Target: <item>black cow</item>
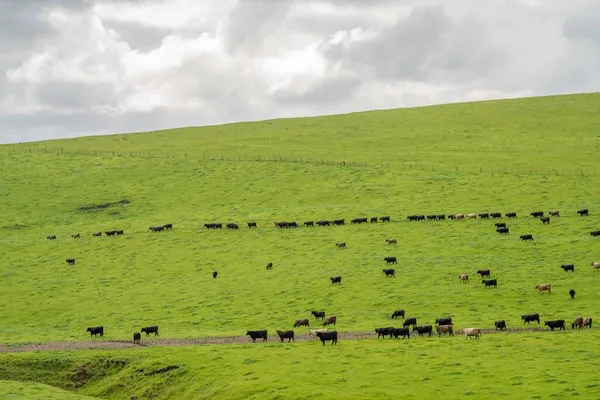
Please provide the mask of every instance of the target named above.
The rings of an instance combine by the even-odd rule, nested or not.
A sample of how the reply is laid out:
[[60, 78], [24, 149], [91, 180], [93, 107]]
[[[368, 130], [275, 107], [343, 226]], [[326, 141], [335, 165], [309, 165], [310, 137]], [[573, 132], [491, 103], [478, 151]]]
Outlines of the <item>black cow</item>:
[[337, 226], [338, 225], [344, 225], [345, 223], [345, 219], [338, 219], [336, 220], [332, 220], [331, 222], [332, 224]]
[[497, 212], [495, 213], [490, 213], [490, 217], [493, 219], [500, 219], [502, 218], [502, 214]]
[[239, 227], [237, 223], [230, 223], [226, 224], [226, 226], [227, 229], [232, 229], [236, 230], [240, 228]]
[[520, 236], [520, 240], [525, 241], [532, 241], [534, 240], [532, 235], [530, 234], [525, 234], [527, 235], [522, 235]]
[[395, 263], [397, 263], [397, 258], [395, 257], [384, 257], [384, 261], [388, 264]]
[[318, 221], [315, 223], [319, 226], [329, 226], [330, 224], [330, 222], [329, 221], [321, 220], [322, 221]]
[[378, 339], [381, 337], [385, 338], [385, 336], [389, 335], [391, 340], [394, 328], [392, 327], [386, 327], [384, 328], [376, 328], [375, 331], [378, 335]]
[[105, 235], [108, 236], [112, 236], [116, 235], [116, 231], [112, 230], [114, 231], [105, 231]]
[[262, 338], [264, 343], [265, 342], [267, 341], [267, 330], [260, 330], [258, 331], [247, 331], [246, 335], [249, 335], [254, 343], [255, 341], [256, 343], [256, 339]]
[[218, 274], [218, 272], [217, 271], [213, 271], [212, 275], [214, 279], [215, 278], [216, 278]]
[[66, 262], [70, 265], [75, 265], [75, 259], [73, 258], [69, 258], [65, 260], [67, 261]]
[[74, 234], [72, 236], [73, 239], [78, 239], [80, 238], [80, 234], [78, 233]]
[[497, 280], [495, 279], [486, 279], [482, 280], [482, 283], [486, 285], [484, 286], [487, 287], [492, 286], [497, 287]]
[[450, 214], [452, 215], [448, 215], [447, 218], [451, 220], [455, 220], [456, 218], [455, 214]]
[[478, 218], [485, 219], [489, 219], [489, 213], [481, 213], [477, 215], [480, 217]]
[[104, 331], [103, 326], [100, 326], [96, 327], [88, 327], [86, 331], [86, 332], [90, 332], [91, 336], [92, 337], [98, 335], [100, 335], [102, 338]]
[[416, 327], [417, 323], [417, 321], [416, 317], [409, 317], [411, 318], [406, 318], [403, 324], [403, 327], [411, 326]]
[[316, 317], [315, 318], [316, 320], [320, 319], [324, 320], [325, 316], [325, 311], [311, 311], [311, 314]]
[[295, 341], [294, 336], [294, 331], [292, 330], [282, 331], [278, 330], [276, 331], [282, 343], [286, 338], [288, 339], [288, 343], [293, 340]]
[[506, 223], [502, 222], [504, 223], [495, 223], [495, 227], [497, 228], [501, 228], [506, 227]]
[[546, 223], [544, 224], [549, 224], [550, 222], [550, 217], [544, 217], [540, 218], [540, 219], [543, 224]]
[[141, 336], [142, 335], [138, 332], [135, 332], [133, 335], [133, 343], [136, 344], [140, 344]]
[[390, 222], [390, 217], [388, 216], [383, 216], [379, 218], [381, 219], [380, 220], [383, 222]]
[[404, 319], [405, 315], [405, 310], [401, 309], [397, 309], [399, 310], [395, 310], [391, 316], [392, 319], [395, 319], [400, 316]]
[[498, 320], [500, 321], [495, 321], [494, 324], [496, 330], [505, 330], [506, 328], [506, 324], [505, 320]]
[[332, 285], [336, 283], [341, 284], [342, 277], [340, 276], [336, 276], [338, 277], [330, 277], [331, 283]]
[[247, 224], [249, 229], [255, 228], [256, 229], [257, 227], [257, 223], [255, 222], [248, 222]]
[[574, 265], [572, 264], [565, 264], [561, 265], [561, 267], [565, 272], [571, 271], [574, 272]]
[[118, 235], [122, 235], [124, 234], [124, 230], [117, 230], [116, 233]]
[[590, 232], [590, 235], [594, 237], [600, 236], [600, 230], [598, 230]]
[[565, 330], [565, 320], [554, 320], [550, 321], [545, 321], [544, 325], [549, 327], [552, 330], [550, 331], [554, 331], [555, 328], [559, 328], [559, 330]]
[[378, 221], [378, 217], [371, 217], [370, 219], [370, 223], [377, 223]]
[[535, 218], [539, 218], [544, 216], [544, 212], [542, 211], [536, 211], [538, 212], [534, 212], [530, 213], [531, 216]]
[[305, 221], [303, 225], [307, 227], [314, 227], [314, 221]]
[[148, 228], [150, 229], [148, 230], [151, 230], [153, 232], [159, 232], [164, 230], [165, 229], [164, 226], [152, 226]]
[[56, 235], [51, 235], [46, 237], [48, 238], [46, 239], [51, 240], [56, 240]]
[[394, 328], [392, 332], [392, 334], [396, 340], [399, 336], [402, 336], [403, 340], [405, 338], [410, 338], [410, 332], [409, 328]]
[[570, 289], [569, 292], [569, 296], [570, 294], [571, 299], [574, 299], [576, 293], [574, 289]]
[[438, 216], [437, 214], [437, 219], [440, 220], [445, 220], [446, 218], [444, 214], [439, 214]]
[[435, 320], [435, 324], [440, 325], [452, 325], [452, 318], [438, 318]]
[[505, 216], [508, 218], [517, 218], [517, 213], [515, 212], [510, 212], [505, 214]]
[[141, 332], [147, 333], [146, 334], [147, 338], [150, 334], [150, 333], [154, 333], [155, 335], [156, 336], [154, 337], [159, 336], [159, 331], [158, 333], [159, 327], [157, 326], [148, 326], [150, 327], [145, 327], [141, 328]]
[[416, 326], [413, 328], [413, 332], [418, 332], [419, 336], [423, 336], [424, 334], [428, 334], [430, 337], [432, 333], [432, 326], [430, 325], [426, 325], [428, 326]]
[[360, 217], [362, 218], [356, 218], [351, 220], [351, 223], [356, 224], [366, 223], [368, 222], [368, 218], [364, 217]]
[[384, 269], [382, 270], [386, 277], [395, 277], [395, 269]]
[[589, 210], [587, 209], [581, 209], [583, 210], [578, 210], [577, 213], [581, 216], [588, 216], [589, 214]]
[[539, 325], [540, 321], [539, 314], [537, 313], [532, 313], [534, 314], [530, 314], [522, 315], [521, 317], [524, 322], [529, 324], [532, 321], [537, 321]]
[[170, 230], [172, 230], [173, 225], [172, 223], [168, 223], [168, 224], [163, 225], [164, 228]]
[[222, 223], [208, 223], [206, 224], [203, 225], [208, 229], [222, 229]]
[[336, 330], [329, 332], [317, 332], [316, 334], [322, 342], [324, 346], [326, 341], [331, 341], [332, 343], [331, 342], [332, 345], [337, 344], [338, 339], [338, 335]]
[[502, 234], [509, 234], [509, 228], [507, 227], [498, 227], [496, 230], [497, 233]]
[[271, 270], [273, 266], [273, 264], [274, 263], [270, 262], [266, 265], [266, 269], [269, 270]]
[[488, 269], [484, 269], [486, 270], [478, 270], [477, 273], [481, 275], [482, 278], [487, 276], [488, 278], [490, 275], [490, 270]]
[[437, 215], [428, 215], [426, 216], [427, 220], [434, 221], [432, 220], [437, 220]]

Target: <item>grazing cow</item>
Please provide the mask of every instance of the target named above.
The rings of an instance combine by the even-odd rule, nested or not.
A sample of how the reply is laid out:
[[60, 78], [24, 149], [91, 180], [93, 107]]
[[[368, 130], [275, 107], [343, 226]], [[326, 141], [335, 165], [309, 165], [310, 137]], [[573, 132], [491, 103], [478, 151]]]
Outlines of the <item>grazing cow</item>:
[[66, 262], [70, 265], [75, 265], [75, 259], [73, 258], [69, 258], [65, 260], [67, 261]]
[[257, 223], [255, 222], [248, 222], [247, 224], [249, 229], [255, 228], [256, 229], [257, 227]]
[[453, 333], [453, 326], [449, 324], [445, 325], [436, 325], [436, 330], [440, 338], [442, 334], [447, 334], [450, 336], [454, 336]]
[[304, 226], [309, 227], [314, 227], [314, 221], [307, 221], [303, 223]]
[[155, 337], [158, 336], [159, 336], [159, 327], [157, 326], [147, 326], [149, 327], [145, 327], [141, 328], [141, 332], [146, 334], [147, 338], [150, 334], [150, 333], [154, 333]]
[[309, 336], [316, 336], [317, 333], [322, 332], [320, 333], [328, 332], [328, 329], [312, 329], [314, 330], [309, 330], [308, 333]]
[[314, 318], [317, 320], [319, 319], [324, 320], [325, 316], [325, 311], [311, 311], [311, 314], [316, 317]]
[[501, 228], [506, 227], [506, 223], [502, 222], [504, 223], [495, 223], [495, 227], [497, 228]]
[[506, 324], [505, 320], [498, 320], [500, 321], [495, 321], [494, 324], [496, 330], [506, 330]]
[[335, 316], [331, 316], [324, 319], [323, 326], [327, 326], [331, 324], [336, 325], [337, 317]]
[[497, 287], [497, 279], [485, 279], [481, 282], [486, 286], [484, 287], [494, 286], [492, 287]]
[[485, 276], [490, 277], [490, 270], [488, 269], [483, 270], [479, 269], [481, 270], [477, 270], [477, 273], [481, 275], [482, 278], [487, 277]]
[[600, 230], [598, 230], [590, 232], [590, 235], [594, 237], [600, 236]]
[[48, 238], [46, 239], [51, 240], [56, 240], [56, 235], [51, 235], [46, 237]]
[[547, 283], [543, 284], [541, 284], [535, 285], [535, 289], [538, 289], [539, 293], [543, 293], [542, 292], [547, 290], [550, 295], [551, 293], [551, 285]]
[[395, 269], [384, 269], [382, 270], [386, 277], [395, 277]]
[[386, 239], [386, 243], [391, 245], [392, 244], [397, 245], [397, 240], [394, 238], [390, 239]]
[[390, 217], [388, 216], [383, 216], [379, 218], [381, 219], [380, 220], [383, 222], [390, 222]]
[[502, 214], [498, 212], [494, 213], [490, 213], [490, 217], [493, 219], [500, 219], [502, 218]]
[[250, 336], [253, 342], [256, 342], [256, 339], [262, 338], [264, 343], [265, 342], [267, 341], [267, 330], [259, 330], [257, 331], [247, 331], [246, 335]]
[[72, 236], [73, 239], [78, 239], [80, 238], [80, 234], [78, 233], [74, 234]]
[[270, 262], [266, 265], [266, 268], [267, 270], [271, 270], [273, 268], [273, 264], [274, 263]]
[[377, 223], [378, 221], [378, 217], [371, 217], [370, 219], [370, 223]]
[[392, 334], [396, 340], [399, 336], [402, 336], [403, 340], [405, 338], [410, 338], [410, 332], [409, 328], [394, 328], [392, 332]]
[[523, 321], [523, 322], [528, 324], [532, 321], [537, 321], [539, 325], [540, 323], [539, 313], [534, 313], [533, 314], [529, 314], [523, 315], [521, 317]]
[[574, 272], [574, 265], [572, 264], [565, 264], [561, 265], [561, 267], [565, 272], [571, 271]]
[[582, 329], [583, 325], [583, 317], [578, 317], [572, 322], [571, 327], [572, 325], [572, 329], [576, 329], [574, 328], [577, 327], [580, 329]]
[[583, 210], [578, 210], [577, 213], [581, 216], [588, 216], [589, 214], [589, 210], [587, 209], [581, 209]]
[[440, 325], [452, 325], [452, 318], [437, 318], [436, 317], [435, 324]]
[[149, 227], [149, 231], [150, 230], [153, 232], [159, 232], [164, 230], [164, 226], [153, 226]]
[[480, 219], [489, 219], [489, 215], [490, 217], [489, 213], [481, 213], [479, 214], [478, 214]]
[[463, 283], [469, 283], [469, 278], [468, 274], [460, 274], [459, 276], [459, 280]]
[[554, 331], [555, 328], [559, 328], [559, 330], [565, 330], [565, 320], [555, 320], [551, 321], [545, 321], [544, 325], [549, 327], [552, 330], [550, 331]]
[[213, 271], [212, 274], [213, 278], [216, 278], [218, 274], [218, 272], [217, 271]]
[[173, 226], [173, 224], [172, 223], [168, 223], [168, 224], [163, 225], [164, 228], [170, 230], [172, 230]]
[[236, 230], [240, 228], [239, 227], [237, 223], [230, 223], [226, 224], [226, 226], [227, 229], [232, 229]]
[[576, 293], [574, 289], [570, 289], [569, 292], [570, 298], [573, 299], [575, 298], [575, 295]]
[[587, 327], [592, 328], [592, 317], [585, 317], [583, 321], [583, 327]]
[[104, 331], [103, 326], [99, 326], [97, 327], [88, 327], [86, 331], [86, 332], [90, 332], [92, 338], [93, 337], [99, 334], [102, 338]]
[[140, 344], [141, 336], [142, 335], [138, 332], [135, 332], [133, 335], [133, 343], [136, 344]]
[[411, 326], [416, 327], [417, 323], [417, 321], [416, 317], [412, 317], [410, 318], [406, 318], [403, 324], [403, 327], [407, 327], [413, 325]]
[[288, 339], [288, 343], [293, 340], [295, 341], [294, 336], [294, 332], [293, 330], [289, 330], [285, 331], [278, 330], [276, 331], [282, 343], [286, 338]]
[[498, 227], [496, 230], [497, 233], [502, 234], [509, 234], [509, 228], [507, 227]]
[[555, 217], [560, 217], [560, 214], [558, 210], [556, 211], [550, 211], [549, 214], [550, 216]]
[[515, 212], [510, 212], [505, 214], [505, 216], [508, 218], [517, 218], [517, 213]]
[[330, 222], [329, 221], [321, 220], [322, 221], [318, 221], [315, 223], [319, 226], [329, 226], [330, 224]]
[[341, 284], [342, 277], [340, 276], [336, 276], [338, 277], [330, 277], [331, 283], [332, 285], [336, 283]]
[[404, 319], [405, 315], [405, 310], [401, 309], [397, 309], [399, 310], [395, 310], [391, 316], [392, 319], [395, 319], [400, 316]]
[[321, 340], [324, 346], [326, 341], [331, 341], [332, 343], [331, 342], [332, 345], [337, 344], [338, 338], [337, 331], [333, 330], [335, 331], [327, 332], [318, 332], [316, 333], [317, 337]]
[[535, 218], [539, 218], [544, 216], [544, 212], [542, 211], [536, 211], [538, 212], [534, 212], [530, 213], [531, 216]]
[[462, 330], [465, 334], [466, 339], [475, 337], [477, 339], [479, 339], [481, 335], [481, 330], [478, 328], [466, 328]]
[[102, 232], [95, 232], [94, 234], [93, 232], [93, 237], [100, 237], [102, 236]]
[[378, 334], [378, 339], [381, 337], [385, 338], [385, 336], [389, 335], [391, 340], [394, 328], [392, 327], [386, 327], [384, 328], [376, 328], [374, 332]]
[[549, 224], [550, 222], [550, 217], [542, 217], [541, 219], [540, 217], [540, 221], [544, 224], [545, 222], [545, 224]]
[[416, 326], [413, 328], [413, 332], [415, 332], [416, 331], [421, 338], [424, 334], [428, 334], [428, 336], [431, 336], [433, 328], [432, 325], [428, 325], [424, 326]]
[[345, 249], [346, 247], [346, 243], [344, 242], [339, 242], [341, 243], [337, 243], [334, 245], [338, 248]]
[[309, 323], [309, 319], [297, 319], [294, 324], [294, 328], [302, 326], [310, 326]]
[[384, 257], [384, 261], [388, 264], [397, 263], [397, 258], [395, 257]]
[[530, 234], [525, 234], [527, 235], [522, 235], [520, 236], [520, 240], [525, 241], [532, 241], [534, 240], [532, 235]]

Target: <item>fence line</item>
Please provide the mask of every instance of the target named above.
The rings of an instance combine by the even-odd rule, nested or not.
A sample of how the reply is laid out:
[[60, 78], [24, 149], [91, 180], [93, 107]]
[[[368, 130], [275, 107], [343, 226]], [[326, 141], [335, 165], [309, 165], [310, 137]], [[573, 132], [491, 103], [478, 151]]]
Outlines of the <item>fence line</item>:
[[33, 148], [20, 148], [0, 146], [0, 152], [9, 155], [15, 153], [23, 154], [27, 153], [40, 154], [106, 156], [152, 159], [184, 159], [211, 162], [256, 162], [279, 163], [289, 163], [368, 168], [368, 167], [431, 171], [443, 173], [457, 173], [511, 175], [568, 176], [598, 176], [595, 169], [579, 169], [573, 170], [555, 169], [517, 168], [513, 169], [500, 166], [494, 167], [489, 166], [483, 167], [453, 167], [445, 165], [433, 165], [393, 162], [378, 162], [335, 160], [329, 160], [321, 158], [313, 159], [301, 157], [292, 158], [279, 156], [249, 156], [226, 157], [222, 155], [206, 154], [197, 154], [189, 155], [185, 153], [174, 154], [162, 153], [152, 153], [129, 151], [95, 150], [37, 147]]

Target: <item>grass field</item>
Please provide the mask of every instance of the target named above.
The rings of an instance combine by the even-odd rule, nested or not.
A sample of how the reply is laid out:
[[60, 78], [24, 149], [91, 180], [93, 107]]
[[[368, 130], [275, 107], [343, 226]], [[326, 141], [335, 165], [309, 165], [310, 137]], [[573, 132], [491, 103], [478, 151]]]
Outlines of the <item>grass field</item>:
[[[523, 326], [519, 315], [539, 311], [542, 320], [598, 316], [600, 275], [589, 263], [600, 260], [600, 240], [589, 235], [590, 230], [600, 229], [597, 167], [600, 95], [593, 94], [476, 103], [292, 120], [281, 120], [162, 132], [0, 146], [0, 211], [0, 242], [4, 251], [0, 267], [0, 343], [12, 347], [25, 343], [58, 340], [88, 340], [86, 326], [104, 325], [106, 340], [127, 339], [142, 326], [159, 324], [162, 337], [175, 338], [243, 334], [249, 329], [291, 329], [295, 319], [308, 317], [314, 308], [337, 316], [339, 332], [366, 331], [390, 325], [389, 314], [400, 307], [423, 324], [432, 324], [437, 317], [451, 316], [458, 328], [473, 326], [491, 328], [495, 319], [505, 319], [510, 328]], [[529, 333], [485, 336], [477, 345], [460, 337], [448, 340], [413, 340], [409, 343], [341, 342], [337, 349], [322, 350], [317, 343], [215, 346], [108, 352], [105, 357], [129, 356], [148, 366], [170, 359], [187, 371], [171, 385], [145, 378], [126, 388], [115, 386], [125, 375], [88, 382], [76, 391], [102, 397], [202, 397], [190, 381], [211, 372], [206, 397], [296, 398], [314, 393], [319, 377], [306, 374], [326, 364], [330, 388], [318, 387], [323, 397], [390, 396], [399, 389], [394, 375], [403, 374], [402, 393], [439, 393], [446, 381], [458, 385], [457, 397], [467, 394], [490, 397], [502, 394], [545, 396], [573, 388], [581, 398], [599, 398], [596, 386], [589, 386], [598, 330], [565, 334]], [[518, 212], [519, 219], [506, 221], [512, 233], [506, 236], [496, 234], [492, 221], [407, 222], [407, 214], [488, 212]], [[278, 230], [272, 222], [364, 217], [390, 215], [392, 223]], [[73, 365], [106, 353], [92, 351], [51, 355], [2, 355], [2, 361], [36, 364], [51, 356]], [[54, 375], [32, 376], [20, 368], [0, 369], [0, 379], [31, 380], [70, 389], [69, 382]], [[260, 384], [243, 379], [246, 368], [232, 359], [261, 359]], [[528, 216], [531, 211], [560, 209], [562, 215], [546, 225]], [[490, 268], [499, 288], [484, 288], [474, 273], [478, 268]], [[239, 222], [240, 231], [208, 231], [201, 226], [208, 222]], [[398, 256], [397, 278], [384, 278], [384, 256]], [[92, 232], [124, 228], [125, 236], [92, 238]], [[149, 233], [148, 226], [173, 222], [173, 231]], [[537, 294], [535, 284], [551, 282], [554, 294]], [[502, 372], [482, 383], [479, 369]], [[466, 286], [457, 282], [459, 273], [470, 273], [472, 282]], [[559, 268], [562, 263], [575, 263], [575, 273], [565, 273]], [[534, 243], [520, 242], [519, 234], [533, 233]], [[331, 286], [329, 276], [342, 275], [342, 285]], [[578, 372], [570, 379], [558, 377], [575, 366]], [[389, 346], [410, 352], [394, 358]], [[577, 209], [589, 207], [590, 217], [578, 217]], [[372, 362], [379, 368], [360, 373], [360, 368]], [[398, 247], [385, 245], [385, 238], [398, 238]], [[247, 221], [258, 221], [258, 230], [247, 230]], [[343, 371], [350, 371], [342, 384], [334, 381]], [[339, 240], [348, 243], [345, 251], [333, 247]], [[67, 266], [65, 258], [77, 258], [76, 267]], [[577, 290], [576, 300], [569, 300], [568, 289]], [[514, 365], [528, 365], [525, 371], [514, 371]], [[59, 237], [54, 243], [45, 239], [50, 233]], [[452, 359], [471, 356], [457, 366]], [[554, 387], [541, 394], [534, 387]], [[69, 238], [74, 232], [83, 235], [78, 241]], [[274, 270], [265, 271], [266, 263], [273, 262]], [[516, 375], [522, 384], [511, 386]], [[568, 367], [557, 360], [570, 359]]]

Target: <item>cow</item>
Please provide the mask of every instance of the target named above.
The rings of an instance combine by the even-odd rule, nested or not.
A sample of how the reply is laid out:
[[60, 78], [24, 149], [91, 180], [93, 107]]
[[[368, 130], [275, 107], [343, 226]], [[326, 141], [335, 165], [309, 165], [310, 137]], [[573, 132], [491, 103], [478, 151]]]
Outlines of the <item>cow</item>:
[[159, 232], [164, 230], [164, 226], [153, 226], [149, 227], [149, 231], [150, 230], [153, 232]]
[[555, 328], [559, 328], [559, 330], [565, 330], [565, 320], [554, 320], [550, 321], [545, 321], [544, 325], [549, 327], [552, 330], [550, 331], [554, 331]]
[[560, 213], [557, 209], [556, 211], [550, 211], [549, 214], [550, 216], [555, 217], [560, 217]]
[[395, 269], [384, 269], [382, 270], [386, 277], [395, 277]]
[[505, 330], [506, 328], [506, 324], [505, 320], [498, 320], [500, 321], [495, 321], [494, 324], [496, 330]]
[[476, 219], [476, 217], [477, 217], [475, 213], [470, 213], [466, 215], [466, 218], [469, 219]]
[[319, 226], [329, 226], [330, 224], [330, 222], [329, 221], [321, 220], [322, 221], [318, 221], [315, 223]]
[[216, 278], [218, 274], [218, 272], [217, 271], [213, 271], [212, 274], [213, 278]]
[[351, 220], [351, 223], [356, 224], [366, 223], [368, 222], [368, 218], [364, 217], [360, 217], [362, 218], [356, 218]]
[[410, 215], [406, 218], [410, 221], [417, 221], [418, 219], [417, 220], [417, 215]]
[[543, 284], [541, 284], [535, 285], [535, 290], [536, 288], [539, 292], [540, 293], [547, 290], [550, 295], [551, 293], [551, 285], [547, 283]]
[[120, 235], [119, 236], [124, 234], [124, 230], [116, 230], [116, 235]]
[[314, 330], [309, 330], [308, 333], [309, 336], [316, 336], [317, 333], [322, 332], [320, 333], [328, 332], [328, 329], [312, 329]]
[[377, 223], [378, 221], [378, 217], [371, 217], [370, 219], [370, 223]]
[[335, 245], [337, 248], [344, 249], [346, 248], [346, 243], [344, 242], [338, 242], [340, 243], [336, 243]]
[[433, 328], [432, 325], [427, 325], [425, 326], [414, 326], [413, 331], [414, 332], [416, 331], [421, 338], [424, 334], [428, 334], [428, 336], [431, 336]]
[[488, 269], [484, 269], [486, 270], [479, 269], [481, 270], [477, 270], [477, 273], [481, 275], [482, 278], [488, 276], [486, 277], [490, 277], [490, 270]]
[[335, 316], [331, 316], [324, 319], [323, 326], [327, 326], [331, 324], [336, 325], [337, 317]]
[[204, 224], [204, 227], [208, 229], [220, 229], [222, 228], [222, 224], [220, 223], [208, 223]]
[[164, 228], [168, 230], [172, 230], [173, 226], [173, 224], [172, 223], [168, 223], [168, 224], [163, 225]]
[[56, 235], [51, 235], [46, 237], [48, 238], [46, 239], [51, 240], [56, 240]]
[[427, 220], [433, 221], [437, 220], [437, 215], [428, 215], [426, 216]]
[[520, 236], [520, 240], [525, 241], [532, 241], [534, 240], [532, 235], [530, 234], [525, 234], [527, 235], [522, 235]]
[[493, 219], [500, 219], [502, 218], [502, 214], [498, 212], [494, 212], [496, 213], [490, 213], [490, 217]]
[[337, 332], [336, 330], [329, 332], [318, 332], [316, 333], [317, 337], [321, 340], [324, 346], [326, 341], [331, 341], [332, 343], [331, 342], [332, 345], [337, 344], [338, 337]]
[[135, 332], [133, 335], [133, 343], [136, 344], [140, 344], [141, 336], [142, 335], [138, 332]]
[[94, 237], [100, 237], [102, 236], [102, 232], [96, 232], [91, 235]]
[[454, 336], [453, 333], [453, 326], [450, 324], [446, 324], [448, 325], [436, 325], [436, 330], [438, 334], [438, 335], [440, 338], [442, 334], [447, 334], [450, 336]]
[[459, 277], [459, 281], [460, 279], [461, 283], [469, 283], [469, 278], [468, 274], [460, 274]]
[[337, 226], [342, 225], [346, 224], [345, 223], [345, 219], [338, 219], [336, 220], [332, 220], [331, 222], [332, 224]]
[[256, 229], [257, 227], [257, 223], [255, 222], [248, 222], [247, 224], [249, 229], [255, 228]]
[[256, 339], [262, 338], [264, 343], [265, 342], [267, 341], [267, 330], [258, 330], [256, 331], [247, 331], [246, 335], [251, 337], [249, 338], [251, 338], [253, 342], [256, 342]]
[[410, 338], [410, 332], [409, 328], [395, 328], [392, 330], [392, 334], [396, 340], [399, 336], [402, 336], [403, 340], [405, 338]]
[[456, 214], [454, 219], [457, 220], [463, 220], [465, 219], [465, 215], [463, 214]]
[[592, 328], [592, 318], [590, 317], [585, 317], [583, 321], [583, 327], [587, 327]]
[[80, 234], [78, 233], [74, 234], [72, 236], [73, 239], [78, 239], [80, 238]]
[[297, 319], [294, 324], [294, 328], [302, 326], [306, 326], [309, 327], [309, 319]]
[[379, 218], [381, 219], [380, 220], [383, 222], [390, 222], [390, 217], [388, 216], [383, 216]]
[[227, 229], [232, 229], [236, 230], [240, 228], [239, 227], [237, 223], [227, 223], [226, 226]]
[[570, 298], [573, 299], [575, 298], [575, 295], [576, 293], [574, 289], [570, 289], [569, 292]]
[[304, 226], [309, 227], [314, 227], [314, 221], [307, 221], [303, 223]]
[[550, 217], [542, 217], [541, 219], [540, 217], [540, 221], [544, 224], [545, 222], [545, 224], [549, 224], [550, 222]]
[[482, 219], [489, 219], [489, 213], [482, 213], [478, 214], [479, 218]]
[[508, 218], [517, 218], [517, 213], [515, 212], [510, 212], [505, 214], [505, 216]]
[[397, 258], [395, 257], [384, 257], [384, 261], [388, 264], [397, 263]]
[[435, 322], [434, 323], [438, 325], [452, 325], [452, 318], [436, 318]]
[[539, 325], [540, 323], [539, 313], [534, 313], [532, 314], [521, 315], [523, 322], [528, 324], [532, 321], [537, 321]]
[[401, 309], [398, 309], [393, 312], [391, 316], [392, 319], [395, 319], [400, 316], [404, 319], [405, 315], [405, 310]]
[[441, 221], [445, 220], [446, 218], [444, 214], [439, 214], [438, 216], [437, 214], [437, 219]]
[[324, 320], [325, 316], [325, 311], [311, 311], [311, 314], [316, 317], [314, 318], [317, 320], [319, 319]]
[[498, 227], [496, 230], [497, 233], [502, 234], [509, 234], [509, 228], [507, 227]]
[[572, 325], [572, 329], [576, 329], [574, 328], [577, 327], [580, 329], [582, 329], [583, 325], [583, 317], [578, 317], [572, 322], [571, 327]]
[[544, 212], [542, 211], [538, 211], [530, 213], [531, 216], [535, 218], [539, 218], [544, 216]]
[[594, 237], [600, 236], [600, 230], [598, 230], [590, 232], [590, 235]]
[[267, 270], [271, 270], [273, 268], [273, 264], [274, 263], [270, 262], [266, 265], [266, 268]]
[[114, 236], [116, 235], [116, 231], [112, 230], [113, 231], [105, 231], [105, 235], [108, 236]]
[[502, 222], [503, 223], [496, 223], [494, 224], [496, 228], [499, 228], [506, 227], [506, 223]]
[[589, 214], [589, 210], [587, 209], [580, 209], [582, 210], [578, 210], [577, 213], [581, 216], [588, 216]]
[[572, 271], [570, 272], [574, 272], [574, 265], [572, 264], [564, 264], [560, 266], [565, 272]]
[[288, 343], [293, 340], [295, 341], [294, 336], [294, 332], [293, 330], [289, 330], [285, 331], [278, 330], [276, 331], [282, 343], [286, 338], [288, 339]]
[[69, 258], [65, 260], [67, 261], [66, 262], [70, 265], [75, 265], [75, 259], [73, 258]]
[[497, 287], [497, 280], [495, 279], [484, 279], [483, 281], [482, 279], [482, 284], [486, 285], [485, 286], [485, 287], [494, 286], [492, 287]]
[[392, 245], [392, 244], [397, 245], [397, 240], [394, 238], [390, 239], [386, 239], [386, 243]]
[[600, 262], [592, 262], [591, 265], [594, 269], [595, 270], [599, 270], [600, 268]]
[[478, 328], [464, 328], [463, 331], [465, 335], [466, 339], [476, 337], [474, 338], [479, 339], [481, 335], [481, 330]]
[[416, 317], [409, 317], [411, 318], [406, 318], [403, 324], [403, 327], [407, 327], [413, 325], [411, 326], [416, 327], [417, 323], [417, 321]]
[[394, 328], [392, 327], [386, 327], [384, 328], [376, 328], [374, 332], [378, 334], [378, 339], [381, 337], [385, 338], [385, 336], [389, 335], [391, 340]]
[[103, 326], [98, 326], [96, 327], [88, 327], [86, 331], [86, 332], [90, 332], [91, 336], [91, 337], [95, 337], [96, 335], [100, 335], [102, 338], [104, 331]]
[[336, 276], [338, 277], [330, 277], [330, 280], [332, 285], [336, 283], [341, 284], [342, 277], [340, 276]]
[[147, 326], [149, 327], [145, 327], [141, 328], [141, 332], [146, 334], [147, 338], [150, 334], [150, 333], [154, 333], [154, 337], [159, 336], [159, 327], [157, 326]]
[[451, 220], [455, 220], [456, 219], [456, 215], [452, 214], [450, 215], [448, 215], [447, 218]]

